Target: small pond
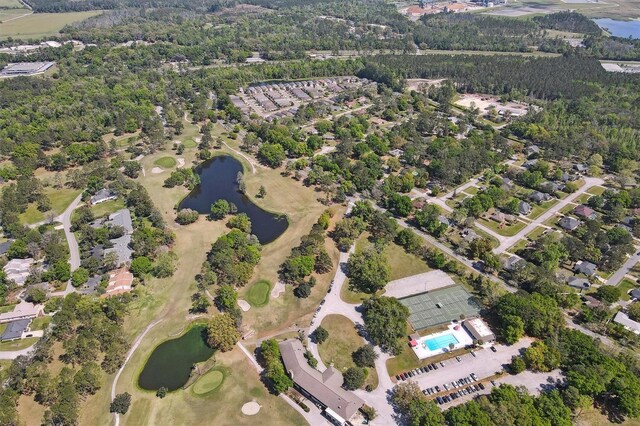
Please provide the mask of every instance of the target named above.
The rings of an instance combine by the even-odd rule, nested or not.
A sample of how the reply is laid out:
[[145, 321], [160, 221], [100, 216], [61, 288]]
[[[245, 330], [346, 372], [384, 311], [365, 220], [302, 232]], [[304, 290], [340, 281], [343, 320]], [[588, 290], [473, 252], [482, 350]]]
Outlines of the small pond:
[[636, 20], [630, 21], [625, 21], [615, 20], [608, 18], [604, 18], [600, 19], [594, 19], [598, 26], [599, 26], [614, 36], [619, 37], [626, 38], [630, 37], [636, 39], [640, 39], [640, 21]]
[[272, 213], [262, 209], [252, 202], [250, 198], [238, 191], [237, 176], [238, 172], [243, 172], [242, 163], [230, 156], [223, 155], [215, 157], [203, 163], [198, 167], [197, 171], [200, 176], [201, 182], [179, 205], [179, 209], [189, 208], [197, 211], [202, 214], [209, 214], [211, 205], [218, 199], [224, 199], [236, 205], [239, 213], [246, 213], [250, 218], [252, 225], [252, 233], [257, 237], [261, 244], [268, 244], [280, 236], [288, 227], [288, 222], [285, 216]]
[[199, 325], [192, 327], [184, 334], [178, 338], [169, 340], [156, 347], [148, 359], [138, 379], [138, 385], [144, 390], [156, 390], [164, 386], [170, 391], [180, 389], [188, 380], [191, 373], [191, 368], [194, 364], [205, 361], [213, 355], [214, 350], [207, 345], [205, 339], [205, 326]]

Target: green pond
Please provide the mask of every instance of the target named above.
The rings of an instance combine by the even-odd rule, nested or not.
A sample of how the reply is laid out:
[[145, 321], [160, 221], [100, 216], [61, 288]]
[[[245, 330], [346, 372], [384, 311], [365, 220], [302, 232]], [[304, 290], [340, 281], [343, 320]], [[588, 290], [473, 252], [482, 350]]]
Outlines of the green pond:
[[181, 388], [189, 379], [192, 366], [197, 363], [205, 361], [213, 355], [214, 350], [206, 344], [205, 335], [205, 326], [199, 325], [192, 327], [184, 334], [178, 338], [166, 341], [156, 347], [148, 359], [138, 379], [138, 384], [142, 389], [155, 390], [164, 387], [171, 391]]

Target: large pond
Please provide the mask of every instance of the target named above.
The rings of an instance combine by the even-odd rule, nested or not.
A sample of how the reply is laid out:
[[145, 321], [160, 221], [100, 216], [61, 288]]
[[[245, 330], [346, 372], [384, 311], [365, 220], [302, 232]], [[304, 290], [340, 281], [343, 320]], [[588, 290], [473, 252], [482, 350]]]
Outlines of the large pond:
[[625, 21], [615, 20], [608, 18], [604, 18], [600, 19], [593, 19], [599, 26], [607, 31], [614, 36], [626, 38], [630, 37], [636, 39], [640, 39], [640, 21], [636, 20], [632, 21]]
[[165, 387], [170, 391], [179, 389], [187, 382], [190, 376], [192, 366], [197, 363], [205, 361], [213, 355], [214, 350], [206, 344], [205, 335], [205, 325], [192, 326], [185, 334], [178, 338], [166, 341], [155, 348], [145, 365], [138, 379], [138, 385], [143, 389], [155, 391], [161, 387]]
[[285, 216], [275, 214], [262, 209], [253, 203], [251, 199], [238, 191], [237, 174], [244, 171], [242, 165], [239, 161], [232, 157], [224, 155], [215, 157], [199, 166], [197, 171], [200, 176], [201, 182], [179, 205], [179, 209], [189, 208], [197, 211], [202, 214], [209, 214], [211, 205], [218, 199], [224, 199], [235, 204], [239, 212], [246, 213], [250, 218], [252, 225], [252, 233], [257, 237], [261, 244], [268, 244], [280, 236], [288, 228], [288, 222]]

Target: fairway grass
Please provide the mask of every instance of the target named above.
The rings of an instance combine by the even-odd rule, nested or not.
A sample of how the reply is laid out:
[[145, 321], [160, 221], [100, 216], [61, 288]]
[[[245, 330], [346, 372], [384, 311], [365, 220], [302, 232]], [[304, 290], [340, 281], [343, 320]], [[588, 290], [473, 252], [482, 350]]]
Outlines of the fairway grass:
[[47, 36], [56, 36], [65, 25], [84, 20], [90, 17], [103, 13], [99, 11], [88, 11], [86, 12], [48, 13], [37, 13], [18, 19], [0, 24], [0, 39], [4, 39], [10, 37], [21, 39], [39, 38]]
[[170, 156], [164, 156], [154, 161], [154, 165], [158, 166], [162, 168], [167, 169], [172, 168], [176, 166], [177, 162], [175, 158]]
[[196, 381], [192, 388], [193, 392], [197, 395], [203, 395], [218, 389], [225, 379], [225, 375], [221, 368], [217, 367], [214, 367]]
[[248, 291], [246, 295], [248, 302], [254, 307], [262, 307], [268, 304], [271, 287], [272, 287], [270, 282], [266, 280], [260, 280], [251, 286]]
[[195, 148], [197, 145], [197, 143], [192, 139], [188, 139], [183, 142], [182, 143], [185, 149]]

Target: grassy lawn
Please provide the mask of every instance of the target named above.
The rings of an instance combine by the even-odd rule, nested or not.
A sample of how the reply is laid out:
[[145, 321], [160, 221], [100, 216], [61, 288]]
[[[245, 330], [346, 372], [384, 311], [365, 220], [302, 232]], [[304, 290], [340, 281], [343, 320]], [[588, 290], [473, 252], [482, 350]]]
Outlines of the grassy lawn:
[[182, 144], [185, 148], [186, 149], [193, 148], [197, 147], [197, 143], [192, 139], [186, 139], [186, 140], [182, 142]]
[[8, 323], [3, 323], [1, 324], [0, 325], [0, 335], [3, 334], [6, 329], [8, 325]]
[[254, 307], [260, 307], [264, 306], [268, 304], [269, 300], [270, 291], [272, 286], [270, 282], [266, 280], [260, 280], [251, 286], [246, 294], [246, 297], [249, 303]]
[[576, 203], [584, 204], [588, 202], [588, 200], [594, 195], [592, 195], [588, 193], [583, 193], [585, 194], [582, 194], [577, 198], [575, 200]]
[[390, 243], [386, 248], [385, 251], [391, 270], [390, 281], [430, 271], [431, 269], [423, 260], [412, 254], [407, 254], [403, 248], [394, 243]]
[[575, 209], [577, 205], [572, 203], [569, 203], [561, 209], [560, 209], [559, 213], [565, 214], [565, 215], [570, 213], [571, 212]]
[[0, 351], [12, 351], [21, 350], [29, 347], [33, 345], [39, 338], [35, 337], [26, 338], [12, 341], [4, 342], [0, 343]]
[[628, 294], [627, 294], [629, 291], [638, 287], [638, 284], [633, 282], [625, 277], [618, 285], [619, 290], [620, 289], [622, 294], [620, 299], [626, 301], [630, 300], [630, 298]]
[[0, 306], [0, 314], [3, 313], [5, 313], [13, 311], [16, 305], [14, 304], [10, 305]]
[[605, 192], [605, 188], [600, 186], [596, 186], [591, 188], [586, 192], [592, 195], [600, 195], [604, 193]]
[[47, 328], [51, 321], [52, 317], [48, 316], [43, 316], [36, 318], [32, 321], [30, 325], [30, 329], [33, 331], [38, 330], [43, 330]]
[[40, 13], [34, 14], [18, 19], [0, 24], [0, 39], [11, 37], [24, 39], [37, 38], [57, 35], [64, 26], [72, 23], [84, 20], [90, 17], [103, 13], [100, 11], [89, 11], [87, 12], [46, 13]]
[[340, 296], [342, 300], [348, 303], [353, 304], [359, 304], [373, 295], [367, 293], [354, 291], [349, 288], [349, 283], [348, 278], [343, 285]]
[[80, 191], [75, 189], [66, 188], [58, 189], [48, 188], [44, 190], [44, 194], [49, 198], [51, 205], [51, 210], [47, 212], [40, 212], [35, 203], [30, 204], [25, 212], [19, 216], [21, 221], [28, 224], [36, 223], [45, 220], [48, 215], [52, 214], [56, 216], [60, 215], [72, 202], [80, 193]]
[[550, 200], [539, 204], [541, 205], [532, 204], [532, 211], [527, 217], [532, 220], [536, 219], [550, 208], [552, 207], [560, 201], [558, 200]]
[[509, 237], [510, 236], [514, 236], [526, 226], [525, 222], [518, 221], [511, 225], [505, 225], [502, 227], [496, 222], [492, 220], [482, 219], [478, 219], [479, 222], [493, 230], [500, 235]]
[[171, 156], [163, 156], [165, 157], [161, 157], [154, 161], [154, 165], [166, 169], [172, 168], [176, 166], [177, 162], [175, 158]]
[[470, 227], [480, 236], [487, 239], [491, 242], [491, 248], [495, 248], [499, 246], [499, 241], [492, 235], [474, 226]]
[[213, 391], [219, 388], [223, 383], [225, 378], [225, 374], [224, 370], [220, 367], [214, 367], [198, 379], [194, 384], [191, 390], [197, 395], [203, 395]]
[[[337, 369], [342, 372], [355, 365], [352, 359], [352, 353], [365, 344], [364, 339], [358, 335], [355, 325], [347, 318], [341, 315], [328, 315], [323, 320], [321, 324], [328, 332], [329, 336], [327, 340], [318, 346], [319, 353], [322, 360], [326, 366], [332, 365]], [[371, 384], [375, 387], [378, 381], [375, 368], [369, 368], [369, 374], [366, 383]]]
[[541, 226], [536, 227], [533, 231], [526, 235], [526, 237], [534, 241], [540, 238], [546, 229], [547, 228], [545, 228]]
[[104, 216], [115, 212], [126, 207], [123, 199], [118, 198], [118, 199], [106, 201], [95, 205], [91, 206], [91, 210], [96, 218]]
[[470, 186], [464, 190], [464, 192], [470, 195], [474, 195], [478, 193], [479, 189], [475, 186]]
[[519, 239], [517, 243], [507, 249], [507, 251], [514, 254], [526, 248], [528, 241], [525, 239]]
[[[589, 408], [581, 413], [577, 418], [574, 418], [574, 425], [579, 426], [608, 426], [612, 424], [607, 415], [603, 413], [596, 408]], [[640, 419], [631, 419], [627, 418], [626, 420], [620, 423], [616, 422], [619, 426], [640, 426]]]

